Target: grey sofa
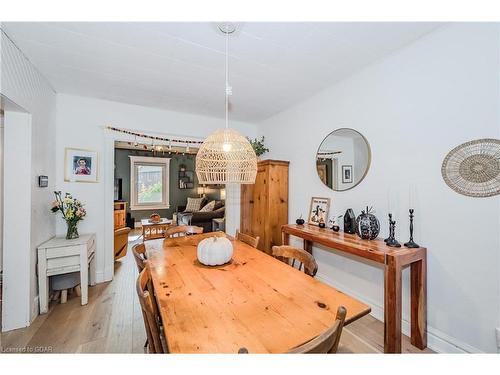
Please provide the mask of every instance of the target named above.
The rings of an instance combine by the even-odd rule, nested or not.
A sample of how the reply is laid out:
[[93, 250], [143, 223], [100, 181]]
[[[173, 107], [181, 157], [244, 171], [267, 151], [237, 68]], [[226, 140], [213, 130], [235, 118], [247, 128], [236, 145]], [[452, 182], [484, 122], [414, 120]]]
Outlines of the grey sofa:
[[[215, 210], [207, 212], [185, 212], [185, 206], [178, 206], [177, 209], [178, 212], [177, 217], [179, 225], [191, 225], [203, 227], [204, 232], [212, 232], [212, 219], [217, 218], [223, 218], [225, 215], [225, 201], [221, 201], [216, 201]], [[203, 205], [205, 205], [209, 202], [207, 200]]]

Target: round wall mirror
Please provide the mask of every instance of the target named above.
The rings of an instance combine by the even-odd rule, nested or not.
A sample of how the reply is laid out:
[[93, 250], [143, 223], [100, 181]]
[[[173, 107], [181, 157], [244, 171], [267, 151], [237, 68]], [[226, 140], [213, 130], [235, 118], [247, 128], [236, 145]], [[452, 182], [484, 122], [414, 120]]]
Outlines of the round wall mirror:
[[317, 173], [321, 181], [327, 186], [335, 191], [343, 191], [348, 190], [356, 186], [363, 180], [367, 173], [371, 162], [371, 154], [370, 147], [365, 137], [357, 131], [347, 128], [340, 128], [327, 135], [320, 145], [318, 149], [316, 160]]

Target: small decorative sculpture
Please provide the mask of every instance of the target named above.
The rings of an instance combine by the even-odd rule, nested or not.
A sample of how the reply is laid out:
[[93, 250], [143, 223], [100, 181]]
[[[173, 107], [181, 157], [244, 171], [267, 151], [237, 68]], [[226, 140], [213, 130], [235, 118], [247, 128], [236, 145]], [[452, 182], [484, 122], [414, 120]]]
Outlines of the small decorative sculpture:
[[335, 232], [338, 232], [340, 229], [340, 227], [337, 223], [336, 225], [337, 219], [339, 219], [344, 215], [341, 215], [337, 217], [333, 217], [333, 218], [329, 220], [329, 224], [331, 224], [330, 228]]
[[389, 236], [383, 240], [385, 241], [383, 242], [388, 242], [391, 236], [390, 235], [391, 225], [392, 217], [392, 213], [390, 213], [388, 214], [389, 222]]
[[213, 237], [204, 239], [197, 245], [197, 257], [199, 262], [205, 265], [210, 266], [222, 265], [230, 261], [232, 257], [233, 251], [233, 246], [231, 242], [227, 238], [223, 237], [217, 237]]
[[378, 235], [380, 231], [380, 225], [379, 221], [376, 216], [371, 213], [372, 209], [367, 206], [366, 211], [362, 211], [356, 220], [356, 232], [360, 238], [364, 239], [371, 240], [375, 239]]
[[405, 247], [412, 248], [417, 248], [420, 246], [414, 242], [413, 237], [413, 227], [414, 209], [409, 208], [410, 226], [410, 238], [408, 242], [404, 244]]
[[326, 226], [326, 224], [324, 220], [322, 219], [324, 218], [320, 218], [320, 220], [318, 224], [319, 228], [325, 228]]
[[302, 217], [302, 213], [299, 218], [296, 220], [296, 224], [299, 225], [303, 225], [305, 222], [303, 218]]
[[356, 221], [356, 217], [353, 210], [352, 209], [348, 209], [344, 215], [344, 232], [352, 234], [355, 234]]
[[390, 220], [390, 226], [389, 237], [386, 242], [387, 246], [392, 247], [397, 247], [397, 248], [401, 247], [401, 245], [395, 238], [395, 229], [396, 221], [394, 220]]

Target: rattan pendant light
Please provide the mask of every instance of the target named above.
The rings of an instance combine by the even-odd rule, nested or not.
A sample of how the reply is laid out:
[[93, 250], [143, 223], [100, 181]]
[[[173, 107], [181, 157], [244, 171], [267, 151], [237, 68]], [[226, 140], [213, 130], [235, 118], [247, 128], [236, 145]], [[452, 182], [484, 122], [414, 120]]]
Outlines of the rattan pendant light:
[[197, 153], [196, 158], [196, 171], [199, 184], [227, 184], [231, 183], [246, 184], [251, 184], [255, 183], [257, 168], [257, 157], [251, 145], [247, 139], [236, 131], [229, 128], [228, 123], [229, 102], [228, 98], [231, 93], [232, 89], [229, 84], [228, 75], [228, 40], [229, 36], [235, 29], [232, 24], [223, 24], [219, 26], [219, 30], [225, 34], [225, 71], [226, 75], [225, 92], [225, 128], [217, 130], [206, 138]]

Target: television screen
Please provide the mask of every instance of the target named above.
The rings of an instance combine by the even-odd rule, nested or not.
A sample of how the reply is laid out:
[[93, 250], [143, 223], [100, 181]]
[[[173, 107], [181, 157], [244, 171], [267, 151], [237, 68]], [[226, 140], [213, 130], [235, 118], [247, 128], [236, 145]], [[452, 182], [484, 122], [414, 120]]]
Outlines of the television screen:
[[115, 178], [114, 189], [114, 200], [122, 200], [122, 179], [120, 178]]

